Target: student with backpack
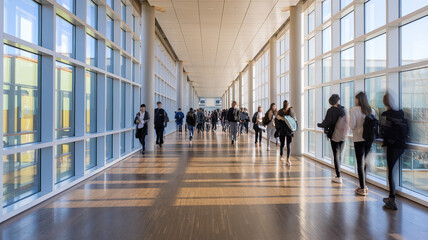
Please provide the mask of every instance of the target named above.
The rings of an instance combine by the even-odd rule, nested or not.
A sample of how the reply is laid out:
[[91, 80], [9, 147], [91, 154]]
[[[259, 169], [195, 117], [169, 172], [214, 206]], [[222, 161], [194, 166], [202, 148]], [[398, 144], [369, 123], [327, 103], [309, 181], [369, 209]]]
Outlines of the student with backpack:
[[260, 106], [259, 105], [258, 110], [253, 116], [252, 123], [253, 121], [253, 128], [255, 132], [255, 145], [257, 146], [258, 142], [260, 147], [262, 145], [262, 141], [263, 125], [263, 113], [262, 106]]
[[395, 192], [394, 169], [401, 156], [404, 152], [406, 148], [406, 139], [408, 135], [409, 129], [408, 123], [404, 116], [404, 112], [395, 107], [396, 106], [390, 94], [386, 93], [383, 98], [383, 102], [387, 110], [381, 114], [380, 123], [380, 133], [383, 140], [383, 147], [387, 147], [386, 152], [388, 172], [388, 181], [390, 190], [389, 197], [383, 199], [385, 204], [385, 208], [392, 210], [397, 210], [395, 199]]
[[134, 120], [134, 124], [136, 124], [136, 138], [138, 138], [142, 146], [142, 150], [141, 153], [145, 155], [145, 137], [147, 136], [148, 132], [148, 123], [150, 119], [149, 113], [146, 110], [146, 106], [147, 105], [143, 104], [140, 106], [140, 110], [136, 115], [136, 116]]
[[287, 100], [284, 100], [283, 104], [283, 108], [279, 110], [276, 119], [275, 125], [279, 135], [280, 141], [280, 155], [281, 161], [285, 161], [284, 156], [284, 147], [286, 142], [287, 150], [287, 165], [291, 166], [290, 156], [291, 152], [291, 144], [294, 133], [297, 129], [297, 119], [294, 111]]
[[355, 190], [356, 195], [367, 196], [368, 194], [368, 189], [366, 185], [366, 175], [367, 165], [366, 160], [371, 148], [372, 144], [376, 137], [375, 129], [376, 125], [376, 114], [375, 110], [371, 108], [368, 102], [366, 94], [363, 92], [361, 92], [356, 95], [355, 100], [355, 106], [350, 111], [349, 122], [349, 126], [353, 133], [353, 138], [358, 174], [360, 185], [360, 187]]
[[182, 132], [182, 128], [184, 117], [184, 113], [183, 113], [181, 108], [179, 108], [177, 113], [176, 111], [175, 114], [175, 119], [179, 134], [180, 133]]
[[190, 108], [190, 109], [186, 116], [186, 122], [188, 127], [189, 133], [189, 141], [192, 142], [194, 133], [194, 128], [196, 125], [196, 115], [193, 110], [193, 108]]
[[275, 120], [277, 113], [277, 107], [275, 103], [272, 103], [269, 109], [265, 114], [265, 116], [263, 120], [263, 124], [266, 126], [267, 136], [267, 150], [269, 151], [270, 149], [271, 137], [275, 138], [274, 136], [276, 131], [275, 124]]
[[349, 130], [348, 125], [347, 117], [345, 108], [339, 104], [340, 98], [338, 94], [334, 94], [329, 98], [329, 102], [331, 106], [328, 110], [322, 123], [318, 123], [318, 127], [323, 128], [327, 136], [330, 141], [333, 155], [333, 159], [335, 168], [336, 176], [332, 178], [332, 182], [338, 183], [342, 183], [341, 173], [340, 170], [342, 154], [344, 147], [344, 142], [347, 134]]
[[228, 110], [227, 115], [227, 119], [229, 123], [230, 127], [230, 131], [231, 145], [234, 145], [237, 140], [238, 131], [239, 125], [239, 119], [240, 111], [237, 105], [237, 102], [233, 100], [231, 108]]

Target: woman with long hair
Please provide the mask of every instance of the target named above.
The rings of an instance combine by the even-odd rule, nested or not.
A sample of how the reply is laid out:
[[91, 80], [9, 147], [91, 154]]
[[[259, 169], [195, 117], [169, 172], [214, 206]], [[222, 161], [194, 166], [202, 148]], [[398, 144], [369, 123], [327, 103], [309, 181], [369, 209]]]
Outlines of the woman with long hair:
[[285, 161], [284, 156], [284, 147], [286, 142], [287, 152], [287, 162], [286, 160], [287, 165], [291, 166], [290, 156], [291, 152], [291, 147], [292, 137], [294, 136], [292, 131], [288, 126], [285, 121], [286, 121], [285, 116], [291, 116], [297, 123], [297, 119], [294, 111], [287, 100], [284, 100], [283, 104], [283, 108], [278, 111], [277, 117], [279, 121], [277, 121], [278, 126], [276, 126], [277, 130], [279, 131], [280, 145], [280, 155], [281, 161]]
[[258, 106], [258, 111], [254, 114], [253, 119], [253, 128], [255, 132], [255, 145], [257, 146], [258, 142], [260, 147], [262, 143], [262, 137], [263, 129], [260, 127], [263, 126], [263, 111], [262, 106]]
[[275, 138], [275, 130], [276, 132], [275, 124], [275, 120], [277, 113], [277, 107], [275, 103], [272, 103], [269, 109], [265, 115], [265, 117], [267, 116], [266, 122], [267, 124], [266, 131], [267, 129], [267, 150], [269, 151], [270, 149], [271, 137]]
[[366, 196], [368, 193], [368, 189], [366, 185], [366, 174], [367, 166], [366, 159], [370, 151], [373, 141], [367, 141], [363, 138], [364, 124], [367, 115], [371, 115], [376, 116], [376, 113], [374, 109], [372, 109], [368, 102], [366, 94], [363, 92], [361, 92], [356, 95], [355, 100], [355, 106], [350, 111], [349, 126], [353, 133], [353, 138], [355, 153], [357, 164], [358, 175], [360, 184], [360, 187], [355, 190], [356, 195]]

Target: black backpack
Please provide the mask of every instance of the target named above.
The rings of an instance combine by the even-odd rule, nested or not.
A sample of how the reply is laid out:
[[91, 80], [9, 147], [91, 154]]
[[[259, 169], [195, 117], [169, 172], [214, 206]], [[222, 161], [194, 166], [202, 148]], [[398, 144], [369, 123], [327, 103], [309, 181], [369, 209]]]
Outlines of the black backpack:
[[366, 115], [363, 126], [363, 138], [365, 141], [372, 142], [378, 138], [379, 134], [379, 121], [374, 115], [370, 114], [371, 115]]
[[268, 110], [265, 114], [265, 115], [262, 120], [264, 126], [266, 126], [273, 120], [269, 120], [269, 112]]

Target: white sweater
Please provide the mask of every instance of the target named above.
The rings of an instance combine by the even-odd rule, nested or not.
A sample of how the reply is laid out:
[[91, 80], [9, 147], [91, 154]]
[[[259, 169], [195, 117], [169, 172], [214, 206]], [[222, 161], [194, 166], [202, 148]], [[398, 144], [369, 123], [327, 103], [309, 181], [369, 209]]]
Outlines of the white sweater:
[[[363, 127], [366, 115], [364, 114], [363, 113], [360, 106], [356, 106], [356, 107], [351, 108], [349, 116], [349, 126], [352, 131], [353, 135], [353, 142], [361, 142], [365, 141], [362, 135], [363, 135]], [[372, 113], [375, 117], [376, 116], [376, 112], [372, 107]]]

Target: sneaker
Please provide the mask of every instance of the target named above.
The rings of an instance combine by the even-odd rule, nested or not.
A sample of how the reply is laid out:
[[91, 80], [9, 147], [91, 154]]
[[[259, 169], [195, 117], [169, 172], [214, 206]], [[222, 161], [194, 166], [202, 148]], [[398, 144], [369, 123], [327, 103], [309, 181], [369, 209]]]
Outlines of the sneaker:
[[291, 161], [289, 157], [287, 160], [287, 165], [290, 166], [291, 166]]
[[342, 182], [342, 178], [340, 177], [333, 177], [332, 180], [332, 182], [339, 183], [341, 184]]
[[397, 206], [395, 202], [395, 198], [384, 198], [383, 201], [385, 203], [384, 207], [391, 210], [398, 210]]
[[283, 163], [285, 160], [285, 159], [282, 155], [280, 159]]
[[270, 151], [270, 146], [268, 146], [267, 149], [267, 151]]
[[358, 187], [355, 191], [355, 194], [362, 196], [367, 196], [368, 194], [368, 188], [363, 188], [365, 189], [359, 188]]

